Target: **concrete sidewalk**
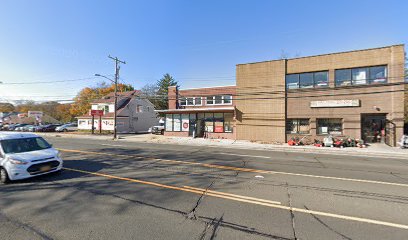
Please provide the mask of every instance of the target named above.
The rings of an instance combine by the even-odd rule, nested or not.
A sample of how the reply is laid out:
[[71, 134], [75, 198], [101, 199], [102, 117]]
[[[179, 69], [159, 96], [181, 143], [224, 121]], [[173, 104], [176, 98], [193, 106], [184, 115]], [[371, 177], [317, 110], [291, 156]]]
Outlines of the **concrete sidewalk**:
[[[286, 144], [264, 144], [241, 140], [217, 139], [190, 138], [172, 137], [168, 137], [160, 135], [144, 134], [121, 134], [119, 137], [118, 142], [139, 142], [161, 144], [172, 144], [194, 146], [221, 147], [239, 149], [263, 150], [285, 152], [297, 152], [339, 155], [354, 156], [367, 156], [393, 158], [408, 159], [408, 149], [401, 149], [396, 147], [392, 147], [382, 144], [373, 144], [366, 148], [332, 148], [309, 146], [289, 146]], [[112, 140], [112, 136], [108, 135], [71, 134], [61, 133], [38, 133], [39, 135], [48, 136], [68, 138], [83, 138], [99, 140]]]

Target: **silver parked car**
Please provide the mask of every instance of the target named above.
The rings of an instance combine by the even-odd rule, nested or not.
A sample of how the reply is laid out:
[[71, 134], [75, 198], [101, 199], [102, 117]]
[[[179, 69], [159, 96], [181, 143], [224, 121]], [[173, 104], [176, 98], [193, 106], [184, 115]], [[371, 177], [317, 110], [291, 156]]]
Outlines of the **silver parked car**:
[[55, 131], [60, 132], [76, 131], [78, 130], [78, 126], [77, 123], [71, 123], [69, 124], [65, 124], [56, 128]]

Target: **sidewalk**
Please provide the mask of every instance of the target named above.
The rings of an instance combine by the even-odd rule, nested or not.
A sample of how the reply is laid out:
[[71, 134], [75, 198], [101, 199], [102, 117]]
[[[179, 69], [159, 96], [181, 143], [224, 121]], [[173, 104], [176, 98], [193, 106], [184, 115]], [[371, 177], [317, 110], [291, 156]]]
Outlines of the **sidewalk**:
[[[374, 144], [366, 148], [330, 148], [310, 146], [289, 146], [286, 144], [264, 144], [242, 140], [216, 139], [212, 139], [177, 137], [168, 137], [160, 135], [144, 134], [120, 134], [117, 141], [130, 142], [138, 142], [162, 144], [171, 144], [195, 146], [220, 147], [236, 149], [265, 150], [269, 151], [290, 152], [297, 152], [341, 155], [352, 156], [361, 156], [382, 157], [391, 158], [408, 159], [408, 149], [401, 149], [396, 147], [392, 147], [382, 144]], [[112, 140], [112, 135], [106, 135], [73, 134], [59, 133], [38, 133], [39, 135], [69, 138], [81, 138], [101, 140]]]

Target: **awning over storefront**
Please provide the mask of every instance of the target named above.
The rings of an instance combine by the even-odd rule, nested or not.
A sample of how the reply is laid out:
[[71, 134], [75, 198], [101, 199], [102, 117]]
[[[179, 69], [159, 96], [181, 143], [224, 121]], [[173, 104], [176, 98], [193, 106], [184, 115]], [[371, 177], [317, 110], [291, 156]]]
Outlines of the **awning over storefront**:
[[191, 113], [210, 112], [232, 112], [236, 109], [233, 107], [222, 107], [218, 108], [195, 108], [177, 109], [158, 110], [156, 110], [156, 112], [161, 113]]

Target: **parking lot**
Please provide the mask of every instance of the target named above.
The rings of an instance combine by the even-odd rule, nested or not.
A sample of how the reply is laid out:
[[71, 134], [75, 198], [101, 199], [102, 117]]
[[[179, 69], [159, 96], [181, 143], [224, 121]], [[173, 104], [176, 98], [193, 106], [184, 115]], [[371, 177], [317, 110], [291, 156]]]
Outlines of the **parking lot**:
[[355, 157], [245, 150], [239, 150], [173, 145], [117, 142], [84, 139], [47, 137], [49, 141], [64, 154], [65, 168], [63, 172], [12, 183], [0, 187], [0, 232], [4, 239], [406, 239], [408, 232], [408, 164], [407, 160], [378, 158]]

